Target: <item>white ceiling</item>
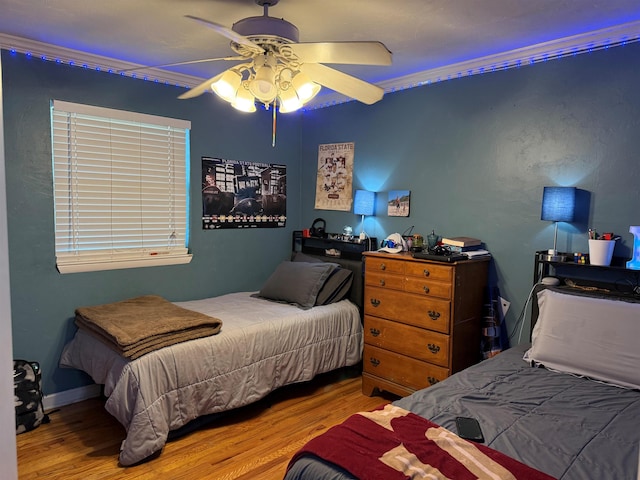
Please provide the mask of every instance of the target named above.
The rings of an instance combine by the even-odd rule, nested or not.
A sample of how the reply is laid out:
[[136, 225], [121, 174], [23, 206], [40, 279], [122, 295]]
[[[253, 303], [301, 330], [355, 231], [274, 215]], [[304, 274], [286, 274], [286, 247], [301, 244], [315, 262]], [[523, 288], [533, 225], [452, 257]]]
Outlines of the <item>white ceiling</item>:
[[[337, 69], [381, 86], [388, 91], [479, 69], [541, 56], [547, 53], [609, 42], [617, 43], [626, 37], [630, 42], [640, 39], [640, 0], [282, 0], [269, 9], [269, 15], [287, 20], [300, 28], [300, 42], [379, 40], [393, 53], [393, 65], [389, 67], [333, 65]], [[188, 15], [198, 16], [229, 27], [242, 18], [263, 15], [263, 9], [252, 0], [0, 0], [0, 47], [38, 55], [57, 56], [63, 59], [90, 62], [103, 68], [121, 69], [132, 65], [156, 65], [182, 61], [236, 55], [229, 47], [229, 40], [203, 25], [183, 16]], [[193, 86], [231, 66], [229, 62], [220, 61], [173, 67], [148, 73], [162, 79], [175, 80]], [[318, 97], [316, 105], [345, 100], [329, 91]]]

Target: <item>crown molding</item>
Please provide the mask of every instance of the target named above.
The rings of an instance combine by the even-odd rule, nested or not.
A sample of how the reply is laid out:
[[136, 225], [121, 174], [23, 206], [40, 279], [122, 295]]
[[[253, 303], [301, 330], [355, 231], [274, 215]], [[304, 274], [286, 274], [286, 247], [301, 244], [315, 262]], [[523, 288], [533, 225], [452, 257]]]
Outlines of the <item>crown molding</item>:
[[[204, 78], [182, 74], [158, 68], [146, 67], [142, 65], [93, 54], [6, 34], [0, 33], [0, 48], [10, 51], [13, 51], [50, 61], [134, 78], [187, 88], [203, 83]], [[144, 67], [146, 73], [142, 75], [131, 72], [121, 72], [125, 70], [140, 70]]]
[[[546, 61], [624, 45], [640, 41], [640, 20], [581, 34], [546, 42], [453, 64], [425, 70], [408, 75], [386, 80], [377, 84], [388, 94], [395, 92], [448, 80], [524, 66]], [[144, 80], [187, 88], [195, 86], [203, 82], [204, 78], [182, 74], [158, 68], [151, 68], [146, 66], [14, 36], [0, 33], [0, 48], [60, 63], [107, 72]], [[336, 92], [331, 91], [308, 103], [302, 110], [310, 110], [328, 107], [352, 101], [352, 99]], [[143, 69], [147, 73], [141, 75], [121, 71]]]
[[[530, 65], [541, 62], [600, 50], [640, 41], [640, 21], [622, 24], [612, 27], [542, 43], [440, 67], [417, 72], [412, 74], [383, 81], [377, 84], [387, 93], [391, 93], [407, 89], [454, 79]], [[353, 100], [343, 95], [333, 92], [322, 97], [322, 103], [308, 104], [307, 109], [321, 108], [348, 102]]]

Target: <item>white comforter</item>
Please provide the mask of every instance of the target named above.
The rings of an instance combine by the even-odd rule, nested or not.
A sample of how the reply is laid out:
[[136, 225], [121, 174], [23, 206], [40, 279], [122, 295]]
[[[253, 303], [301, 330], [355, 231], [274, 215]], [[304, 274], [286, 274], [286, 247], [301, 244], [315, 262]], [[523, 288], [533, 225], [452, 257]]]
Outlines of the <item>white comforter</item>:
[[120, 463], [125, 466], [135, 464], [164, 447], [169, 431], [177, 429], [199, 416], [229, 410], [255, 402], [275, 389], [288, 384], [309, 380], [317, 374], [358, 363], [362, 354], [362, 328], [358, 308], [347, 300], [306, 310], [294, 306], [252, 297], [252, 292], [240, 292], [202, 300], [175, 303], [182, 307], [220, 318], [223, 322], [222, 331], [216, 335], [186, 342], [152, 352], [132, 361], [127, 360], [91, 336], [79, 330], [63, 352], [60, 362], [61, 367], [76, 368], [87, 372], [97, 384], [104, 384], [104, 392], [107, 397], [106, 408], [127, 429], [127, 435], [121, 446]]

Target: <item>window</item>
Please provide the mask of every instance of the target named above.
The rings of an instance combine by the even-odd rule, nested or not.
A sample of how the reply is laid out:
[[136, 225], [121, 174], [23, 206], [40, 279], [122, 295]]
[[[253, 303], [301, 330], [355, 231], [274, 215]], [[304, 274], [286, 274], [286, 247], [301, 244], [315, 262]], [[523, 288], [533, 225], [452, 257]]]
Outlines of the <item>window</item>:
[[51, 108], [53, 170], [55, 213], [55, 244], [57, 269], [62, 273], [66, 273], [188, 263], [191, 259], [188, 249], [188, 158], [190, 121], [179, 120], [53, 100]]

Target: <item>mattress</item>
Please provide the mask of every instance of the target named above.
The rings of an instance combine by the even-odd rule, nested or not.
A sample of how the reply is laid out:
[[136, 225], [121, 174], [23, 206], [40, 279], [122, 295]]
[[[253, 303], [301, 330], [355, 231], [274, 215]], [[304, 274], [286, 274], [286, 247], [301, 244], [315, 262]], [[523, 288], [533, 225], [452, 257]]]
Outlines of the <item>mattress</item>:
[[127, 434], [121, 446], [120, 463], [125, 466], [135, 464], [163, 448], [170, 431], [178, 429], [197, 417], [247, 405], [262, 398], [275, 389], [288, 384], [310, 380], [317, 374], [358, 363], [362, 355], [362, 328], [358, 308], [348, 300], [303, 310], [293, 305], [257, 298], [250, 292], [240, 292], [207, 299], [175, 303], [179, 306], [222, 319], [223, 325], [220, 334], [165, 347], [130, 362], [93, 337], [79, 330], [61, 354], [60, 366], [84, 370], [98, 384], [102, 384], [107, 398], [105, 408], [125, 427]]
[[[394, 402], [398, 406], [424, 417], [456, 433], [455, 420], [457, 416], [474, 417], [478, 419], [485, 438], [485, 444], [530, 466], [561, 480], [616, 479], [635, 479], [638, 466], [638, 446], [640, 442], [640, 391], [622, 388], [573, 375], [530, 366], [522, 358], [527, 346], [518, 346], [456, 374], [437, 384]], [[293, 464], [286, 476], [286, 480], [346, 480], [354, 477], [334, 466], [310, 457], [304, 457]]]

